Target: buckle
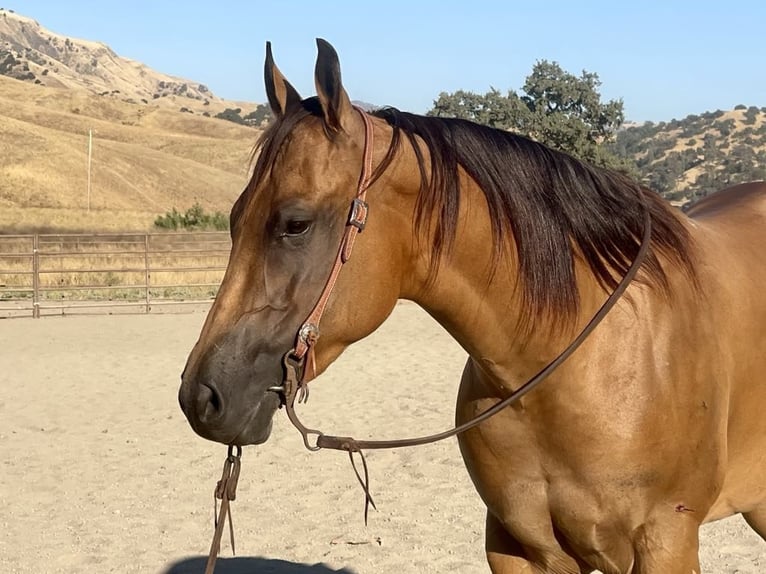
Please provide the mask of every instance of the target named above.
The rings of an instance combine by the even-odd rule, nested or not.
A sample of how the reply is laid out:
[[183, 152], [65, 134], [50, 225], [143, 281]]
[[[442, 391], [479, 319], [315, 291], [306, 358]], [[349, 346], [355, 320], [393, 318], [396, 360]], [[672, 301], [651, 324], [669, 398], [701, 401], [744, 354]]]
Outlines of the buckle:
[[347, 224], [357, 228], [360, 232], [364, 230], [366, 224], [369, 208], [368, 203], [359, 198], [354, 198], [352, 201], [349, 217]]

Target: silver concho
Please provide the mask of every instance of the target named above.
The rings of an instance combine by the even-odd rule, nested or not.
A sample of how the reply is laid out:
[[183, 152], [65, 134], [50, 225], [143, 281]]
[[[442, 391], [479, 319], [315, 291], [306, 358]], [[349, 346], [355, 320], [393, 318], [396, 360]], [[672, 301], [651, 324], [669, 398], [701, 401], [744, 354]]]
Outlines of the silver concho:
[[317, 325], [310, 323], [305, 323], [301, 328], [299, 332], [299, 336], [302, 341], [308, 345], [312, 345], [316, 343], [320, 335], [319, 327]]

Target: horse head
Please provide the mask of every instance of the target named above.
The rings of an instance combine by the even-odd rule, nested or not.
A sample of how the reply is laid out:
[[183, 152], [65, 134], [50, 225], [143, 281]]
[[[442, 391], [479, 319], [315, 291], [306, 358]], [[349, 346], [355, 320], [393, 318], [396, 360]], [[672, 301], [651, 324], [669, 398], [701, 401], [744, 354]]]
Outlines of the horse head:
[[[274, 63], [269, 43], [265, 63], [265, 89], [275, 118], [260, 139], [253, 176], [231, 211], [232, 248], [228, 265], [216, 299], [187, 362], [179, 392], [180, 405], [194, 430], [203, 437], [229, 444], [258, 444], [268, 439], [273, 415], [281, 403], [279, 395], [269, 389], [283, 382], [282, 358], [296, 345], [296, 333], [322, 294], [347, 225], [349, 210], [362, 170], [364, 142], [386, 125], [381, 119], [365, 119], [353, 106], [343, 86], [337, 53], [327, 42], [319, 39], [315, 75], [317, 96], [303, 100]], [[406, 263], [411, 241], [411, 221], [414, 198], [405, 185], [392, 187], [377, 181], [372, 209], [376, 213], [364, 230], [353, 257], [343, 269], [326, 304], [320, 337], [312, 351], [312, 362], [306, 380], [322, 372], [349, 344], [370, 334], [390, 315], [408, 277]], [[385, 154], [384, 141], [369, 150], [378, 163]]]

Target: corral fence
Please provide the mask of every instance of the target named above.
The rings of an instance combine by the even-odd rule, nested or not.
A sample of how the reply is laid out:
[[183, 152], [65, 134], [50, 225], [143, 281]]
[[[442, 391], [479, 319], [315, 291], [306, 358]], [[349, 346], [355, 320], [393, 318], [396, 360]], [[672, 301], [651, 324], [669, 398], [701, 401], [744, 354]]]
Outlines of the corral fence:
[[176, 311], [195, 305], [209, 304], [215, 297], [226, 267], [230, 248], [230, 238], [227, 232], [185, 232], [181, 233], [60, 234], [0, 235], [0, 317], [28, 316], [37, 317], [52, 315], [94, 313], [139, 312], [148, 313], [153, 310]]

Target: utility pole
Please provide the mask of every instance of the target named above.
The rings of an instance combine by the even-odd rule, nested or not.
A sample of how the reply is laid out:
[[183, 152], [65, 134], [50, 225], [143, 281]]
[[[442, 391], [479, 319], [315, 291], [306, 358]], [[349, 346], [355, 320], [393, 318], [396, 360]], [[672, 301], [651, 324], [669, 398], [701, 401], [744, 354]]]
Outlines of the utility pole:
[[92, 129], [89, 129], [88, 148], [88, 156], [87, 179], [87, 211], [90, 212], [91, 196], [91, 176], [92, 154]]

